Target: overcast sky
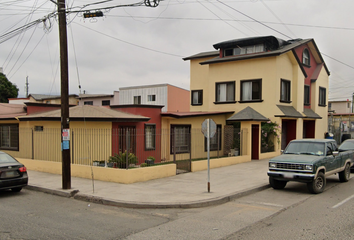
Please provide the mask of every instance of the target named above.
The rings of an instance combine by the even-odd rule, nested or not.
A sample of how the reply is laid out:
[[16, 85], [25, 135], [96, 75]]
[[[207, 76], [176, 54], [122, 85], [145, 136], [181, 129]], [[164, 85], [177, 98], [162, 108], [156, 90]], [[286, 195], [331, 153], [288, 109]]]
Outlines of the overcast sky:
[[[228, 40], [248, 37], [272, 35], [285, 40], [296, 38], [314, 39], [330, 71], [330, 99], [337, 100], [351, 98], [354, 91], [354, 54], [353, 41], [354, 37], [353, 14], [354, 1], [350, 0], [227, 0], [223, 1], [167, 0], [161, 1], [155, 9], [144, 5], [112, 8], [108, 10], [102, 10], [104, 17], [93, 19], [84, 19], [82, 13], [71, 13], [67, 15], [68, 27], [69, 67], [69, 94], [78, 94], [84, 90], [91, 94], [110, 94], [122, 87], [167, 83], [189, 90], [189, 61], [183, 61], [183, 57], [191, 56], [197, 53], [215, 50], [213, 44]], [[58, 23], [55, 15], [40, 23], [21, 32], [16, 29], [56, 12], [56, 5], [49, 0], [0, 0], [0, 66], [10, 81], [20, 88], [19, 97], [25, 97], [26, 76], [29, 82], [29, 93], [59, 95], [60, 91]], [[87, 10], [139, 3], [139, 0], [66, 0], [67, 7], [70, 11]], [[104, 2], [104, 3], [85, 6], [86, 4]], [[14, 36], [8, 40], [11, 30]]]

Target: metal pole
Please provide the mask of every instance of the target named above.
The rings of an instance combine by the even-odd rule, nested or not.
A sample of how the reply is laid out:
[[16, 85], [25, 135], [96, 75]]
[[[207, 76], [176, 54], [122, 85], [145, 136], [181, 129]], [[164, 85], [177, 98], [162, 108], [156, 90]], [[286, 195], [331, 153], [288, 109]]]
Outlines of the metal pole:
[[[60, 54], [61, 88], [61, 125], [62, 131], [65, 129], [69, 129], [69, 112], [68, 89], [68, 53], [67, 42], [66, 11], [65, 0], [58, 0], [58, 15], [59, 27], [60, 49]], [[62, 189], [71, 189], [71, 172], [70, 153], [70, 149], [64, 149], [63, 138], [62, 140]]]
[[210, 192], [210, 119], [207, 119], [207, 151], [208, 167], [208, 184], [207, 189], [208, 187], [208, 192]]

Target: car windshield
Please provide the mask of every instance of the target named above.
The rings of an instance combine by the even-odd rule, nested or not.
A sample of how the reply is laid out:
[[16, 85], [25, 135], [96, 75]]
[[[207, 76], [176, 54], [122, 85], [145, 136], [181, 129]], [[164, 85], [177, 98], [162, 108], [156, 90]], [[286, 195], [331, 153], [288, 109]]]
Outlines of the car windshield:
[[340, 145], [339, 150], [354, 150], [354, 142], [352, 141], [345, 141]]
[[9, 155], [5, 153], [0, 153], [0, 163], [12, 163], [17, 162], [14, 158]]
[[325, 151], [325, 145], [324, 143], [320, 143], [302, 142], [291, 142], [287, 147], [284, 152], [286, 154], [305, 154], [312, 155], [323, 156]]

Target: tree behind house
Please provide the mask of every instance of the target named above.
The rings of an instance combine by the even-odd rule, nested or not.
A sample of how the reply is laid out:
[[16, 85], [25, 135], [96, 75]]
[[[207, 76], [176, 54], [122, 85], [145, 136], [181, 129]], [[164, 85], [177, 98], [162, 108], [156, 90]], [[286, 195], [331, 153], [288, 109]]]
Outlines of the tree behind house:
[[19, 89], [17, 87], [15, 84], [11, 83], [3, 73], [0, 73], [0, 102], [3, 103], [8, 103], [8, 98], [17, 98]]

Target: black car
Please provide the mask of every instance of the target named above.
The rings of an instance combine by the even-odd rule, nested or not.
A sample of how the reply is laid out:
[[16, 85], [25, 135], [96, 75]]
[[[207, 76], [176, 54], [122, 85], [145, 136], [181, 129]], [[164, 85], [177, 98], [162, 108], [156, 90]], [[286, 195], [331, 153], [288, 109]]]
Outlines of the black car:
[[[339, 147], [339, 149], [338, 147], [339, 152], [348, 151], [354, 151], [354, 139], [346, 139]], [[351, 168], [351, 171], [354, 172], [354, 164]]]
[[14, 192], [20, 192], [23, 187], [27, 186], [28, 182], [28, 177], [26, 167], [14, 158], [8, 154], [0, 151], [0, 190], [3, 190], [10, 189]]

